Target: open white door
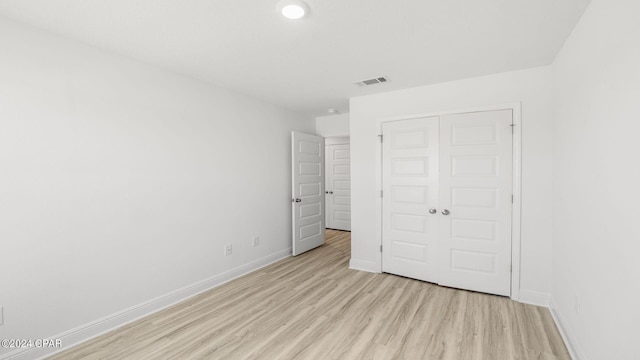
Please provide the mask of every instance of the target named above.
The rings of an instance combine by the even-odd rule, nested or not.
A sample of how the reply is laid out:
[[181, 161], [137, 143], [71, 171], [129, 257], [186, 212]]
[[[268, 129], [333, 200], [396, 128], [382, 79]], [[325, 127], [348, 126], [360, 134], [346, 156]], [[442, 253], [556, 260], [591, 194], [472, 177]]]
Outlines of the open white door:
[[295, 256], [322, 245], [324, 241], [325, 215], [324, 176], [324, 138], [317, 136], [292, 131], [292, 221], [293, 227], [292, 232], [293, 236], [292, 243], [293, 255]]

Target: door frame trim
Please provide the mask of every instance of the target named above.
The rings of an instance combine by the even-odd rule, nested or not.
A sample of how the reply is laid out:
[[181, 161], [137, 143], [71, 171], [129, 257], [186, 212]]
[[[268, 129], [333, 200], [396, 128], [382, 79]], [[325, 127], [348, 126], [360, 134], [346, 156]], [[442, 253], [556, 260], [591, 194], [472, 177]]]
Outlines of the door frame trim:
[[[512, 270], [511, 275], [511, 300], [519, 301], [520, 297], [521, 240], [521, 174], [522, 142], [522, 125], [521, 102], [500, 104], [424, 113], [419, 113], [376, 119], [378, 134], [382, 135], [382, 123], [426, 117], [431, 117], [476, 112], [503, 110], [512, 110], [514, 127], [512, 148], [513, 166], [512, 182], [514, 199], [512, 204], [511, 257]], [[379, 193], [376, 197], [376, 241], [382, 247], [382, 199]], [[376, 189], [382, 192], [382, 142], [378, 142], [376, 153]], [[377, 252], [378, 272], [382, 272], [382, 252]]]
[[350, 144], [350, 137], [348, 136], [328, 136], [323, 138], [325, 138], [325, 146], [336, 145], [346, 145]]

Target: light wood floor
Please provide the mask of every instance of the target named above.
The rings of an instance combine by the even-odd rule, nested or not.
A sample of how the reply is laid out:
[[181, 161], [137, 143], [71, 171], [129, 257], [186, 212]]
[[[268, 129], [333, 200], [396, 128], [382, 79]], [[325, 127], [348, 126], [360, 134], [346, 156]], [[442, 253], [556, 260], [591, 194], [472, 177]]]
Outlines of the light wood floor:
[[339, 359], [488, 359], [570, 359], [566, 349], [547, 309], [523, 304], [501, 297], [441, 287], [423, 282], [386, 274], [375, 274], [347, 269], [350, 252], [350, 233], [328, 230], [326, 245], [302, 255], [286, 259], [197, 296], [177, 305], [90, 341], [53, 357], [53, 359]]

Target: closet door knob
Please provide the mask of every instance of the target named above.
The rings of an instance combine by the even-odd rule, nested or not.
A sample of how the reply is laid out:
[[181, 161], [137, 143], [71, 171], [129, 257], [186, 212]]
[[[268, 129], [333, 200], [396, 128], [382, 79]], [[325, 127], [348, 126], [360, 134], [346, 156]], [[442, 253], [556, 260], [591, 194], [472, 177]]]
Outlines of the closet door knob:
[[432, 214], [436, 214], [437, 212], [438, 211], [434, 208], [430, 208], [432, 209], [429, 209], [429, 213]]
[[447, 209], [443, 209], [441, 213], [444, 215], [449, 215], [450, 213], [451, 212]]

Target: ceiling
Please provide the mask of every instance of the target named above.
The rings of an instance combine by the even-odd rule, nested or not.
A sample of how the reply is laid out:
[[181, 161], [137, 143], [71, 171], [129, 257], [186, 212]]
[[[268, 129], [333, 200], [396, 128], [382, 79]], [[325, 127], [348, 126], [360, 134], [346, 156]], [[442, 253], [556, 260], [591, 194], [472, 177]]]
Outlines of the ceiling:
[[[348, 101], [350, 97], [550, 64], [590, 0], [306, 0], [311, 8], [310, 16], [299, 21], [287, 20], [276, 12], [276, 0], [0, 0], [0, 15], [174, 71], [284, 107], [308, 116], [326, 115], [329, 107], [348, 113]], [[363, 88], [353, 84], [357, 81], [385, 75], [391, 82]]]

